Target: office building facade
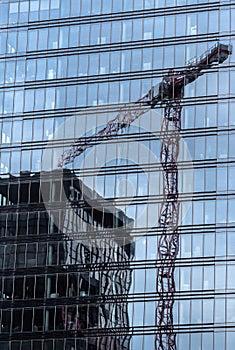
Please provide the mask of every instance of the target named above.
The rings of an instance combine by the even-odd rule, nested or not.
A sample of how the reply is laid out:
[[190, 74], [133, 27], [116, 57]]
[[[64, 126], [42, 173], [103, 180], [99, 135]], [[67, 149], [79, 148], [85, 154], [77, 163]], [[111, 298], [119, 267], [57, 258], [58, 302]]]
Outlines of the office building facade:
[[[1, 309], [0, 350], [93, 350], [161, 350], [203, 349], [232, 350], [235, 342], [235, 228], [234, 224], [235, 200], [235, 139], [234, 62], [235, 3], [231, 0], [29, 0], [0, 0], [0, 109], [1, 113], [0, 192], [0, 254], [1, 284], [0, 297]], [[175, 257], [171, 262], [171, 287], [166, 294], [159, 289], [160, 275], [170, 282], [169, 271], [161, 274], [168, 262], [162, 258], [162, 207], [167, 204], [164, 176], [168, 167], [161, 162], [165, 140], [161, 123], [165, 112], [167, 99], [151, 107], [140, 99], [167, 76], [186, 76], [186, 70], [195, 66], [217, 46], [218, 42], [227, 45], [230, 51], [224, 62], [205, 63], [201, 72], [185, 84], [183, 94], [174, 107], [181, 119], [180, 130], [171, 130], [171, 137], [178, 141], [177, 164], [177, 191], [174, 215], [177, 228]], [[166, 236], [171, 237], [169, 224]]]

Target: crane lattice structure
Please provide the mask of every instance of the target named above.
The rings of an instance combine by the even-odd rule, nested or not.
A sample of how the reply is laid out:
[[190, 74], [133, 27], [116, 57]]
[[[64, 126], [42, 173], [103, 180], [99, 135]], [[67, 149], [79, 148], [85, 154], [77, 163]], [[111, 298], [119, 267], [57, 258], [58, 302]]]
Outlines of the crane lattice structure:
[[155, 350], [176, 350], [176, 334], [174, 330], [173, 312], [175, 289], [174, 270], [175, 272], [175, 262], [179, 249], [179, 235], [178, 231], [179, 217], [178, 184], [178, 174], [177, 161], [179, 150], [179, 133], [181, 129], [181, 110], [182, 112], [181, 100], [184, 96], [184, 88], [206, 72], [202, 72], [217, 64], [222, 64], [232, 52], [232, 46], [223, 44], [218, 42], [199, 57], [195, 57], [188, 62], [184, 70], [180, 71], [169, 70], [167, 75], [163, 77], [160, 83], [152, 87], [146, 95], [136, 101], [135, 106], [124, 106], [114, 119], [108, 122], [106, 126], [98, 132], [88, 137], [78, 139], [71, 147], [62, 154], [58, 162], [58, 166], [62, 167], [74, 161], [74, 159], [94, 145], [117, 136], [120, 130], [127, 127], [133, 122], [147, 111], [149, 107], [154, 108], [158, 105], [164, 107], [164, 114], [161, 126], [161, 140], [162, 138], [160, 159], [163, 170], [163, 190], [164, 200], [161, 206], [159, 220], [159, 226], [161, 230], [161, 236], [158, 245], [158, 251], [156, 285], [156, 290], [158, 298], [155, 323], [157, 330], [155, 338]]

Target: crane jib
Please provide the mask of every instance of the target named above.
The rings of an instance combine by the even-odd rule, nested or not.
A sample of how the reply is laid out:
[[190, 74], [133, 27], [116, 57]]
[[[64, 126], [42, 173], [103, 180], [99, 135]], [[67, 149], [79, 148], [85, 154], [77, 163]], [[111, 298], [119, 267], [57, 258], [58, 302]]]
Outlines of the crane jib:
[[[143, 104], [154, 108], [159, 103], [166, 103], [174, 100], [183, 98], [184, 92], [184, 86], [196, 80], [200, 75], [204, 74], [201, 70], [210, 68], [213, 64], [217, 63], [222, 64], [232, 53], [232, 45], [223, 44], [218, 42], [208, 50], [204, 52], [201, 56], [192, 58], [191, 60], [187, 62], [185, 69], [180, 71], [169, 70], [168, 75], [163, 77], [162, 81], [158, 84], [154, 86], [141, 98], [135, 102], [135, 107]], [[58, 166], [61, 167], [74, 161], [74, 159], [86, 151], [86, 149], [92, 147], [88, 144], [93, 142], [97, 138], [97, 134], [104, 139], [110, 138], [116, 136], [119, 130], [129, 126], [129, 125], [147, 110], [142, 110], [140, 114], [134, 107], [125, 105], [113, 121], [108, 122], [107, 126], [103, 130], [87, 138], [82, 137], [81, 139], [76, 140], [69, 150], [67, 150], [63, 153], [58, 161]], [[115, 123], [115, 132], [111, 132], [110, 125]], [[133, 109], [135, 114], [133, 117]], [[79, 141], [82, 139], [87, 141]], [[83, 146], [80, 145], [84, 142]]]

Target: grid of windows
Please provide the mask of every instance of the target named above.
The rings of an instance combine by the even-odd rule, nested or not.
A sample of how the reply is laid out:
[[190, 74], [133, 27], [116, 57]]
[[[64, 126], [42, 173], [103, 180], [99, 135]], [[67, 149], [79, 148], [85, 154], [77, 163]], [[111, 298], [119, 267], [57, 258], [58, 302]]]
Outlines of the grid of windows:
[[[222, 25], [224, 18], [219, 18], [219, 11], [213, 9], [210, 11], [196, 12], [188, 14], [183, 13], [178, 15], [174, 14], [145, 18], [145, 17], [125, 19], [113, 20], [109, 22], [102, 21], [99, 23], [82, 23], [78, 25], [73, 24], [65, 26], [65, 25], [47, 27], [23, 29], [11, 31], [11, 30], [6, 31], [1, 34], [1, 43], [2, 53], [7, 53], [11, 54], [16, 53], [30, 52], [57, 49], [61, 49], [69, 47], [76, 48], [80, 47], [107, 44], [122, 43], [145, 40], [186, 36], [207, 34], [209, 30], [211, 35], [217, 33], [219, 29], [223, 31]], [[227, 23], [227, 30], [234, 30], [234, 24]], [[176, 19], [181, 24], [186, 26], [177, 27]], [[23, 43], [21, 41], [22, 37], [25, 39]]]
[[[0, 0], [0, 203], [1, 207], [0, 220], [0, 350], [153, 350], [156, 331], [155, 312], [159, 297], [156, 293], [156, 269], [159, 265], [157, 248], [162, 233], [157, 223], [159, 208], [164, 199], [161, 180], [162, 172], [159, 160], [161, 137], [158, 119], [163, 113], [162, 105], [156, 108], [158, 114], [144, 113], [136, 124], [119, 132], [112, 140], [105, 140], [101, 146], [98, 141], [70, 165], [62, 186], [48, 176], [43, 198], [40, 175], [46, 155], [50, 164], [58, 163], [59, 156], [80, 136], [84, 138], [98, 131], [119, 112], [124, 104], [133, 103], [146, 93], [172, 68], [181, 71], [189, 59], [200, 55], [218, 41], [234, 45], [235, 5], [233, 1], [185, 0]], [[234, 142], [235, 124], [235, 49], [223, 64], [214, 66], [185, 88], [182, 104], [182, 139], [190, 155], [189, 159], [183, 155], [178, 164], [180, 174], [187, 171], [189, 187], [180, 182], [180, 245], [175, 267], [175, 292], [173, 314], [177, 350], [233, 350], [235, 341], [235, 225], [235, 146]], [[94, 190], [91, 203], [87, 198], [90, 186]], [[146, 149], [151, 151], [152, 158], [146, 157]]]
[[4, 25], [8, 24], [13, 25], [17, 23], [23, 23], [64, 18], [70, 18], [75, 17], [117, 13], [119, 12], [138, 11], [157, 8], [161, 8], [178, 6], [193, 5], [214, 2], [214, 0], [206, 1], [208, 0], [165, 0], [161, 1], [157, 0], [136, 0], [127, 2], [124, 0], [119, 1], [115, 0], [111, 1], [107, 0], [81, 0], [78, 5], [77, 0], [39, 0], [11, 1], [3, 0], [0, 9], [1, 16], [0, 19], [0, 24]]

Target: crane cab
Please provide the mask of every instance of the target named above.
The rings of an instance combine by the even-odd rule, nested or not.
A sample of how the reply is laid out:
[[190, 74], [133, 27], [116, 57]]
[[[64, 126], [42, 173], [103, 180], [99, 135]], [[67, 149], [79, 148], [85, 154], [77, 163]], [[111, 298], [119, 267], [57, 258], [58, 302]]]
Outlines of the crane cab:
[[152, 87], [149, 91], [148, 94], [151, 108], [154, 108], [156, 104], [157, 104], [161, 101], [162, 102], [165, 100], [169, 99], [169, 87], [167, 83], [164, 80], [159, 83], [153, 86]]

